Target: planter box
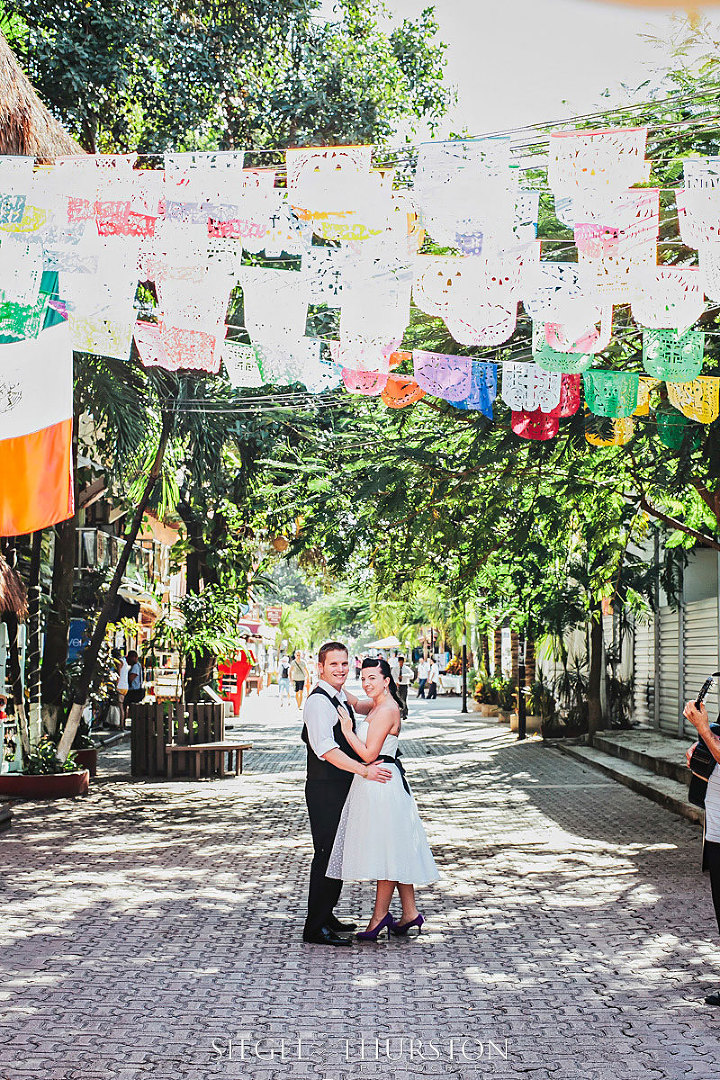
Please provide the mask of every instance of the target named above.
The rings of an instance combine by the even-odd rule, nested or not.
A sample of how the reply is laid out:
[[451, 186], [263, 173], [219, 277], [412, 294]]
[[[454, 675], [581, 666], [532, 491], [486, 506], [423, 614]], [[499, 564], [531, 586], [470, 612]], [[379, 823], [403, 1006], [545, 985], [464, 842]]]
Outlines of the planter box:
[[[539, 733], [541, 730], [541, 717], [534, 715], [526, 715], [526, 733]], [[518, 717], [517, 713], [513, 713], [510, 718], [510, 725], [511, 731], [518, 731]]]
[[98, 752], [97, 748], [93, 747], [80, 750], [74, 752], [76, 761], [83, 769], [87, 769], [91, 778], [96, 777], [97, 767], [97, 758]]
[[485, 703], [478, 703], [478, 710], [484, 717], [497, 717], [499, 713], [499, 708], [497, 705]]
[[14, 773], [0, 775], [0, 794], [17, 798], [32, 798], [39, 799], [69, 797], [88, 794], [90, 772], [86, 769], [81, 771], [39, 775], [29, 775]]
[[505, 710], [499, 707], [498, 706], [497, 717], [499, 723], [510, 723], [511, 719], [511, 714], [510, 710]]

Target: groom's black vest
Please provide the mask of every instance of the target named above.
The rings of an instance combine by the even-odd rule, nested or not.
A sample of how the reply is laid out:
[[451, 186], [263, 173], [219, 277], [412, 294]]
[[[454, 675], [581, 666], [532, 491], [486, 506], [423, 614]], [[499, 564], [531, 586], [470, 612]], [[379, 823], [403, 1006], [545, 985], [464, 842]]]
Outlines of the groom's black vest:
[[[340, 769], [315, 754], [310, 745], [306, 725], [303, 724], [301, 736], [306, 745], [307, 751], [307, 779], [324, 781], [345, 786], [349, 789], [354, 774], [345, 770]], [[362, 761], [361, 757], [351, 747], [342, 731], [339, 717], [333, 728], [333, 736], [340, 750], [356, 761]], [[338, 697], [332, 696], [320, 686], [316, 686], [309, 696], [320, 694], [329, 699], [337, 710], [341, 703]], [[354, 720], [354, 715], [350, 704], [345, 701], [344, 706]]]

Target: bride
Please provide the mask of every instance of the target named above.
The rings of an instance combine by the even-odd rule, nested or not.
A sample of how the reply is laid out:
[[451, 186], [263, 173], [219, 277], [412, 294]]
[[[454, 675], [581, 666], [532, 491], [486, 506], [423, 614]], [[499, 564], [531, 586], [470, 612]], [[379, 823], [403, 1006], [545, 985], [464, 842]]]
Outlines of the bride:
[[[338, 709], [343, 733], [353, 749], [365, 763], [380, 761], [394, 764], [392, 779], [385, 784], [368, 783], [359, 774], [354, 777], [344, 808], [328, 865], [327, 876], [344, 880], [376, 880], [377, 886], [374, 911], [366, 929], [356, 935], [359, 940], [375, 941], [384, 928], [397, 935], [404, 935], [414, 926], [419, 931], [425, 920], [416, 907], [414, 887], [438, 881], [439, 876], [413, 797], [397, 757], [402, 705], [387, 660], [369, 658], [364, 660], [361, 674], [363, 691], [372, 700], [372, 709], [353, 731], [353, 721], [345, 708]], [[397, 924], [388, 910], [396, 887], [402, 904], [402, 921]]]

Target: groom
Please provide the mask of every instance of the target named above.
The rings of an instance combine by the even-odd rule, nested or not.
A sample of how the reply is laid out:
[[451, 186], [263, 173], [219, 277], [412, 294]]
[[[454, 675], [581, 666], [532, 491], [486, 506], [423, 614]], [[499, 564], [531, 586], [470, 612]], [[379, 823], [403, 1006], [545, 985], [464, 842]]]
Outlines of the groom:
[[351, 945], [352, 938], [342, 935], [351, 933], [357, 928], [355, 923], [340, 923], [333, 911], [342, 890], [342, 882], [325, 876], [344, 804], [355, 773], [369, 780], [385, 783], [392, 777], [391, 770], [379, 765], [363, 763], [350, 746], [342, 732], [337, 710], [342, 704], [354, 719], [354, 712], [368, 713], [373, 704], [369, 701], [360, 701], [343, 690], [349, 671], [348, 649], [340, 642], [328, 642], [321, 647], [318, 656], [318, 682], [306, 700], [303, 716], [302, 738], [307, 748], [307, 775], [305, 791], [314, 849], [314, 855], [311, 866], [307, 916], [303, 934], [303, 942], [335, 946]]

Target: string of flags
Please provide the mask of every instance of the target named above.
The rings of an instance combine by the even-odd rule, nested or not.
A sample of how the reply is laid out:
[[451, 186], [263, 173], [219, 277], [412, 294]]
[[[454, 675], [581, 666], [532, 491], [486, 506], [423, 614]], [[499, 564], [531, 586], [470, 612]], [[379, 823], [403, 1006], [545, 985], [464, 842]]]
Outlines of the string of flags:
[[[634, 417], [649, 414], [653, 390], [664, 381], [669, 406], [657, 414], [659, 438], [675, 446], [689, 423], [711, 424], [719, 416], [720, 380], [704, 373], [705, 335], [696, 325], [710, 302], [720, 302], [720, 157], [687, 159], [676, 202], [681, 241], [698, 252], [697, 266], [659, 263], [660, 189], [647, 187], [651, 163], [645, 159], [647, 128], [556, 132], [550, 136], [547, 175], [558, 221], [573, 231], [577, 259], [558, 261], [537, 237], [539, 191], [523, 187], [510, 136], [428, 143], [420, 147], [412, 187], [399, 187], [393, 168], [373, 168], [370, 146], [307, 147], [285, 151], [285, 168], [246, 168], [244, 151], [167, 153], [162, 169], [137, 168], [137, 155], [77, 155], [39, 166], [29, 157], [0, 157], [0, 414], [13, 438], [29, 436], [68, 420], [25, 407], [33, 392], [18, 372], [17, 351], [71, 386], [73, 350], [176, 371], [224, 374], [235, 388], [301, 384], [314, 395], [341, 387], [351, 393], [378, 397], [391, 409], [405, 408], [430, 394], [491, 419], [498, 401], [511, 409], [511, 428], [520, 438], [552, 439], [561, 421], [584, 407], [603, 430], [587, 429], [592, 445], [621, 445], [631, 437]], [[460, 349], [497, 349], [513, 339], [521, 310], [532, 322], [532, 362], [491, 360], [401, 348], [414, 309], [441, 320]], [[642, 338], [642, 372], [603, 369], [602, 354], [613, 342], [614, 308], [626, 304]], [[67, 514], [67, 475], [59, 475], [53, 514]], [[2, 496], [0, 531], [16, 524], [13, 499]], [[319, 314], [336, 328], [331, 339], [307, 333]], [[245, 340], [235, 333], [240, 301]], [[433, 240], [437, 254], [421, 253], [426, 238]], [[2, 439], [0, 455], [12, 450]]]

